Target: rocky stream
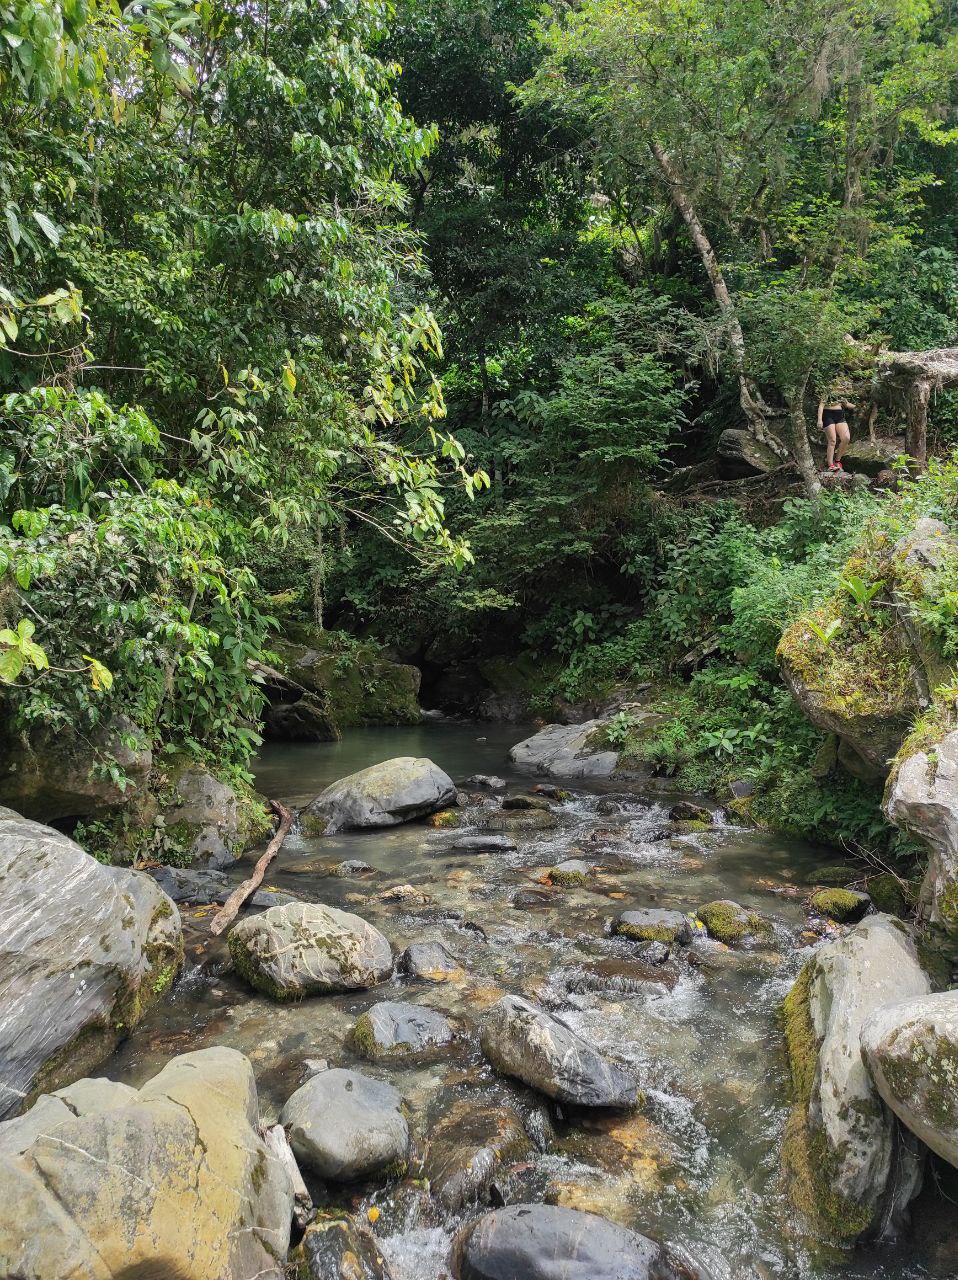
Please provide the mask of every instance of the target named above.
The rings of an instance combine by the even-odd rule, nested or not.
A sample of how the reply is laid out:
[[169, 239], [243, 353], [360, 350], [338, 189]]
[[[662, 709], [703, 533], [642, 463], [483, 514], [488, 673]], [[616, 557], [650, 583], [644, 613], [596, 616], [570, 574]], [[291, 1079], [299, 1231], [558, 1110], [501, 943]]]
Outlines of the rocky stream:
[[[840, 1248], [798, 1215], [787, 1131], [805, 1120], [796, 1051], [796, 996], [785, 1018], [794, 1054], [791, 1072], [783, 1032], [782, 1002], [815, 956], [832, 1006], [842, 1005], [854, 1054], [830, 1026], [820, 1049], [860, 1070], [855, 1005], [834, 975], [864, 948], [869, 992], [883, 980], [877, 944], [900, 947], [891, 960], [897, 1000], [929, 992], [910, 940], [860, 896], [826, 912], [834, 853], [734, 825], [716, 804], [693, 803], [648, 780], [535, 777], [509, 759], [517, 728], [427, 721], [417, 728], [354, 730], [337, 743], [272, 745], [261, 754], [256, 779], [262, 793], [304, 810], [255, 899], [226, 936], [210, 937], [211, 904], [247, 873], [256, 851], [224, 872], [152, 870], [181, 913], [185, 963], [166, 997], [138, 1011], [135, 1029], [95, 1070], [84, 1071], [82, 1042], [62, 1035], [75, 1059], [67, 1084], [0, 1126], [0, 1261], [13, 1277], [281, 1277], [293, 1218], [289, 1274], [321, 1280], [803, 1280], [810, 1276], [909, 1280], [958, 1276], [958, 1177], [946, 1151], [909, 1157], [893, 1116], [856, 1076], [860, 1113], [879, 1116], [879, 1136], [852, 1132], [842, 1150], [864, 1145], [869, 1168], [847, 1200], [874, 1219], [854, 1250]], [[369, 795], [330, 784], [395, 757], [418, 767], [415, 802], [378, 817], [395, 825], [352, 828], [375, 815]], [[47, 1073], [18, 1089], [28, 1102], [58, 1081]], [[4, 1064], [7, 1079], [27, 1060], [23, 1027], [19, 1048]], [[20, 1007], [13, 998], [3, 1011], [7, 1044]], [[819, 1062], [818, 1101], [837, 1077]], [[166, 970], [155, 957], [148, 981], [166, 984]], [[886, 1206], [911, 1197], [909, 1220]]]

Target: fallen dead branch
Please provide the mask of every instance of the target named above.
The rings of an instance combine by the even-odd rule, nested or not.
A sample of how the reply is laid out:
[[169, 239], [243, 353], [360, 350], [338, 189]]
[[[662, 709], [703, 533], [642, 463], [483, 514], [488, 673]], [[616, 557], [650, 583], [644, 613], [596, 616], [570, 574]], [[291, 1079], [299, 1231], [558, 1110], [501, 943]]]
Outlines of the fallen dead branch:
[[279, 851], [293, 823], [294, 813], [279, 802], [271, 799], [269, 803], [280, 819], [279, 826], [264, 852], [258, 860], [250, 877], [243, 881], [230, 895], [222, 907], [213, 918], [210, 927], [211, 934], [218, 935], [231, 923], [246, 900], [261, 885], [267, 867]]

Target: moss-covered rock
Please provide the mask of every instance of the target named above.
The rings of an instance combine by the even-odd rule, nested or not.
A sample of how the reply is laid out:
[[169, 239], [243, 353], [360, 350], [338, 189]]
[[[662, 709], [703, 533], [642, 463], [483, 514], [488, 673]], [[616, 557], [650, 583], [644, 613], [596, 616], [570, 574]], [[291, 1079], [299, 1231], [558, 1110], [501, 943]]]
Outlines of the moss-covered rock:
[[812, 911], [841, 923], [853, 922], [862, 918], [871, 906], [871, 900], [869, 895], [851, 890], [839, 888], [828, 888], [819, 890], [810, 897], [809, 904]]
[[689, 920], [682, 912], [666, 909], [649, 908], [625, 911], [613, 920], [612, 933], [637, 941], [687, 944], [692, 938], [692, 928]]
[[888, 916], [870, 916], [845, 937], [821, 947], [799, 976], [783, 1005], [784, 1029], [792, 1076], [794, 1104], [782, 1147], [783, 1170], [790, 1197], [814, 1238], [840, 1246], [850, 1245], [879, 1221], [883, 1214], [904, 1205], [920, 1184], [920, 1169], [898, 1159], [895, 1123], [883, 1107], [861, 1057], [859, 1041], [863, 1024], [874, 1010], [897, 1000], [928, 992], [928, 981], [919, 964], [908, 929]]
[[746, 909], [733, 900], [716, 900], [701, 906], [697, 912], [698, 919], [702, 921], [710, 937], [731, 946], [748, 940], [771, 937], [772, 927], [759, 915]]

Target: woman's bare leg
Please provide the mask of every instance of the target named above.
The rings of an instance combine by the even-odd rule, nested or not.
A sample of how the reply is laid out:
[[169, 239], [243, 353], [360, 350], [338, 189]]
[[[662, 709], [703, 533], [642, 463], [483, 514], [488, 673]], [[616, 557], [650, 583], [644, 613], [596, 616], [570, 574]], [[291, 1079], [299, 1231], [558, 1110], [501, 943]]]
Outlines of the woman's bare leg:
[[826, 469], [830, 469], [833, 463], [836, 446], [836, 429], [835, 424], [829, 423], [824, 428], [826, 440]]
[[837, 434], [837, 447], [835, 455], [836, 461], [841, 462], [842, 459], [850, 442], [850, 429], [847, 422], [840, 422], [836, 424], [835, 430]]

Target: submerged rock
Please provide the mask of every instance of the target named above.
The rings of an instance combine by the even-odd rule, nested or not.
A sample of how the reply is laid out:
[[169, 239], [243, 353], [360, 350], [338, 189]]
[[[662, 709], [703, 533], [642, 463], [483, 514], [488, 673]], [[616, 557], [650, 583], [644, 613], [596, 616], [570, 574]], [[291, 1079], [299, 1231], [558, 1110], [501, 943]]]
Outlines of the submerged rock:
[[431, 1008], [398, 1001], [383, 1001], [374, 1005], [357, 1020], [349, 1034], [349, 1044], [360, 1055], [371, 1060], [399, 1057], [420, 1057], [440, 1052], [453, 1044], [456, 1034], [448, 1019], [441, 1013]]
[[[174, 902], [192, 905], [225, 902], [236, 886], [224, 872], [212, 869], [194, 869], [169, 866], [147, 867], [146, 871]], [[254, 892], [246, 901], [247, 906], [267, 908], [271, 906], [288, 904], [299, 900], [294, 895], [267, 887]]]
[[564, 1022], [520, 997], [507, 995], [488, 1010], [482, 1024], [481, 1045], [485, 1055], [497, 1070], [520, 1080], [557, 1101], [587, 1106], [612, 1107], [632, 1107], [638, 1100], [638, 1083], [623, 1067], [603, 1056]]
[[107, 1280], [111, 1277], [175, 1277], [179, 1280], [282, 1280], [293, 1210], [293, 1190], [288, 1171], [260, 1135], [256, 1090], [250, 1061], [234, 1050], [219, 1046], [177, 1057], [122, 1105], [114, 1089], [103, 1094], [104, 1108], [52, 1119], [21, 1156], [0, 1159], [0, 1274], [26, 1280]]
[[545, 812], [551, 812], [551, 806], [548, 799], [530, 794], [518, 794], [504, 797], [501, 804], [502, 810], [537, 810]]
[[531, 809], [533, 810], [498, 810], [477, 815], [475, 825], [482, 830], [494, 832], [519, 832], [553, 829], [558, 825], [558, 817], [552, 811]]
[[618, 753], [610, 750], [595, 749], [589, 744], [594, 736], [606, 723], [601, 720], [592, 720], [580, 725], [550, 725], [514, 746], [510, 752], [510, 758], [517, 767], [536, 773], [558, 778], [609, 777], [618, 765]]
[[145, 873], [101, 865], [64, 834], [0, 807], [0, 1118], [11, 1113], [31, 1097], [81, 1076], [102, 1061], [139, 1022], [145, 1010], [170, 986], [183, 957], [180, 917], [176, 907]]
[[884, 805], [886, 815], [896, 826], [921, 840], [929, 850], [928, 864], [920, 894], [920, 904], [930, 920], [958, 938], [958, 729], [944, 734], [934, 747], [913, 752], [900, 763], [889, 779]]
[[281, 1114], [281, 1122], [288, 1131], [291, 1145], [298, 1160], [321, 1177], [334, 1181], [350, 1181], [376, 1175], [390, 1168], [397, 1170], [405, 1164], [409, 1148], [409, 1130], [403, 1111], [401, 1095], [390, 1085], [351, 1070], [332, 1069], [313, 1076], [288, 1099]]
[[612, 925], [612, 932], [640, 942], [654, 942], [687, 944], [692, 938], [692, 927], [687, 917], [681, 912], [673, 910], [653, 908], [626, 911], [616, 917]]
[[868, 1069], [882, 1098], [901, 1120], [919, 1139], [949, 1163], [958, 1167], [958, 990], [918, 997], [875, 1010], [862, 1025], [861, 1046]]
[[688, 822], [703, 823], [707, 825], [712, 825], [714, 820], [711, 811], [701, 806], [688, 801], [681, 801], [672, 806], [669, 812], [669, 818], [676, 822]]
[[525, 1156], [531, 1145], [519, 1115], [510, 1107], [477, 1105], [466, 1099], [456, 1101], [431, 1132], [423, 1171], [436, 1198], [447, 1212], [454, 1213], [484, 1197], [500, 1166]]
[[475, 774], [465, 779], [465, 785], [470, 786], [474, 786], [490, 790], [501, 790], [506, 788], [507, 784], [506, 780], [494, 775]]
[[399, 957], [397, 968], [408, 977], [433, 982], [456, 981], [464, 976], [463, 966], [440, 941], [411, 944]]
[[296, 1280], [391, 1280], [391, 1273], [376, 1239], [370, 1229], [362, 1227], [353, 1216], [317, 1222], [308, 1227], [301, 1242], [291, 1255]]
[[275, 907], [239, 922], [228, 934], [229, 952], [239, 973], [255, 988], [278, 1000], [306, 995], [362, 989], [376, 985], [391, 975], [393, 966], [390, 944], [380, 932], [360, 917], [322, 904], [298, 903]]
[[894, 1118], [884, 1109], [862, 1059], [860, 1040], [863, 1025], [872, 1011], [910, 996], [927, 995], [929, 985], [906, 927], [884, 914], [867, 917], [846, 936], [821, 947], [805, 967], [785, 1001], [786, 1034], [796, 1099], [782, 1150], [786, 1179], [793, 1202], [821, 1239], [851, 1243], [894, 1209], [903, 1207], [916, 1190], [921, 1171], [906, 1160], [895, 1169], [896, 1131]]
[[456, 800], [457, 791], [450, 777], [431, 761], [425, 758], [397, 757], [356, 772], [331, 785], [302, 810], [300, 821], [306, 834], [332, 834], [349, 829], [391, 826], [444, 809]]
[[479, 1218], [462, 1229], [452, 1244], [453, 1276], [458, 1280], [556, 1280], [650, 1280], [678, 1280], [678, 1276], [660, 1245], [637, 1233], [592, 1214], [545, 1205], [520, 1204], [498, 1209]]

